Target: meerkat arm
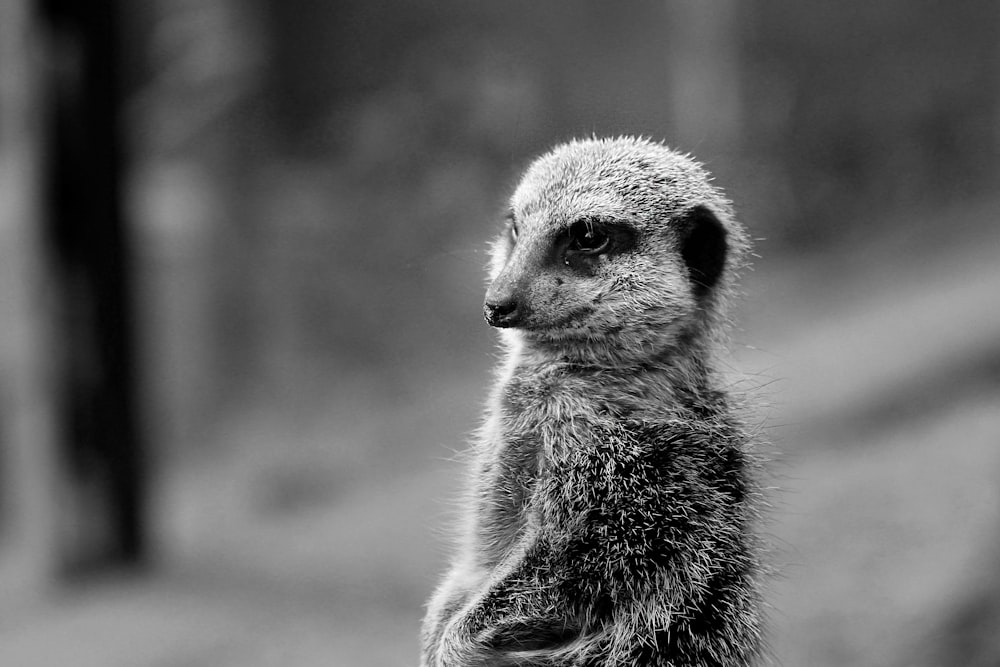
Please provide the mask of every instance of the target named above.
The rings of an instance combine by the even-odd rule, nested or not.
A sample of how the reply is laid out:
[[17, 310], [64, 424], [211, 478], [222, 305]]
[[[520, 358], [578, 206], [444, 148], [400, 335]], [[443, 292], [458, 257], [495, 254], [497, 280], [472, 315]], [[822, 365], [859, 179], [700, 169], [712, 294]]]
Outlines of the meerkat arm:
[[475, 593], [484, 575], [477, 574], [478, 569], [463, 560], [453, 565], [441, 584], [431, 597], [421, 631], [422, 655], [421, 667], [438, 666], [438, 656], [442, 641], [442, 637], [450, 621], [464, 608]]
[[[544, 571], [544, 551], [535, 534], [524, 538], [498, 568], [483, 587], [444, 623], [435, 652], [438, 662], [431, 664], [437, 667], [501, 666], [505, 665], [534, 666], [555, 665], [554, 656], [567, 646], [580, 640], [580, 627], [559, 615], [555, 606], [547, 606], [537, 592], [538, 585], [547, 583], [538, 580], [540, 571]], [[535, 594], [525, 596], [525, 591], [533, 589]]]

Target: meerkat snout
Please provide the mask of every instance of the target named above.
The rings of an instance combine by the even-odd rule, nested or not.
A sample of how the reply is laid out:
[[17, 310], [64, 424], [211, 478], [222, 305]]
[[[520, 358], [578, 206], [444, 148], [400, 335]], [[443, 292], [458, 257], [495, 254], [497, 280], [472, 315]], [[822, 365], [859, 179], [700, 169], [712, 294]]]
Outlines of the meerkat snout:
[[517, 275], [512, 267], [508, 267], [498, 276], [493, 280], [487, 291], [484, 304], [484, 316], [487, 323], [491, 326], [499, 328], [510, 328], [520, 326], [523, 322], [527, 312], [526, 295], [526, 283], [530, 276], [527, 271], [522, 270]]
[[519, 322], [520, 318], [519, 305], [515, 296], [509, 295], [497, 295], [490, 297], [488, 296], [484, 306], [484, 317], [487, 323], [491, 326], [500, 328], [515, 327]]

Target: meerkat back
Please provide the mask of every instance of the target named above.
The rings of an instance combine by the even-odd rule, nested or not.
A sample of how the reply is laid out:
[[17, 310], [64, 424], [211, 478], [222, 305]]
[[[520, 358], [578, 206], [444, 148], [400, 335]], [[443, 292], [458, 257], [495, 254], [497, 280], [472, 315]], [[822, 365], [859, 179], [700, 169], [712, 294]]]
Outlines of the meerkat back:
[[754, 532], [759, 497], [749, 431], [735, 414], [715, 370], [716, 351], [725, 340], [726, 307], [749, 244], [744, 229], [735, 221], [729, 204], [698, 163], [657, 143], [632, 137], [569, 142], [542, 156], [529, 167], [513, 195], [505, 229], [494, 243], [484, 315], [499, 330], [506, 357], [499, 368], [481, 429], [472, 442], [467, 496], [457, 549], [448, 573], [430, 600], [422, 632], [422, 666], [433, 667], [492, 665], [627, 666], [750, 665], [761, 651], [758, 541]]

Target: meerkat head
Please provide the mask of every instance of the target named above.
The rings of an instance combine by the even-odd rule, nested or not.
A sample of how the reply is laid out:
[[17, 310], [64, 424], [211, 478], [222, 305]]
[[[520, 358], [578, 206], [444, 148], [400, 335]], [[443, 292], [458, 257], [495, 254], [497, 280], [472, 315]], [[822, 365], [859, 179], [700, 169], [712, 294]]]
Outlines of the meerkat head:
[[698, 163], [657, 143], [637, 138], [579, 140], [559, 146], [530, 165], [513, 195], [505, 229], [494, 244], [484, 314], [489, 324], [509, 330], [508, 337], [523, 340], [530, 348], [554, 352], [567, 358], [600, 363], [641, 362], [712, 336], [724, 320], [722, 311], [737, 267], [748, 245], [743, 228], [734, 220], [728, 200], [710, 182], [710, 177]]

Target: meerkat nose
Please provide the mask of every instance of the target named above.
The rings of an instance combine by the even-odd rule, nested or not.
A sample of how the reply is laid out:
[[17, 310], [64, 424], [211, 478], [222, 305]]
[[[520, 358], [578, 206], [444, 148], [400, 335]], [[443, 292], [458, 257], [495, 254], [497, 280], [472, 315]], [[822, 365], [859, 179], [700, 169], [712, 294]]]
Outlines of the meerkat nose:
[[487, 300], [484, 306], [484, 316], [487, 323], [491, 326], [503, 328], [516, 326], [519, 322], [521, 318], [517, 301], [513, 297], [495, 302]]

